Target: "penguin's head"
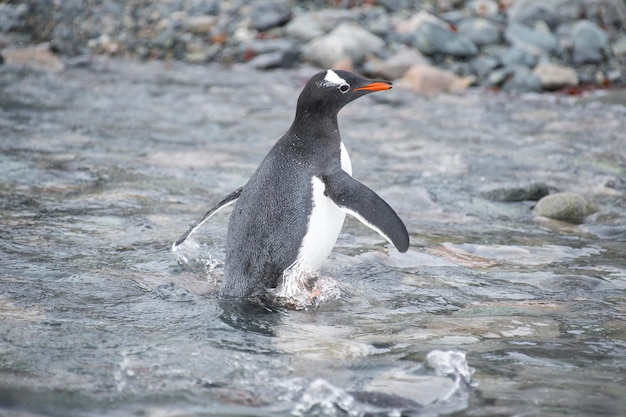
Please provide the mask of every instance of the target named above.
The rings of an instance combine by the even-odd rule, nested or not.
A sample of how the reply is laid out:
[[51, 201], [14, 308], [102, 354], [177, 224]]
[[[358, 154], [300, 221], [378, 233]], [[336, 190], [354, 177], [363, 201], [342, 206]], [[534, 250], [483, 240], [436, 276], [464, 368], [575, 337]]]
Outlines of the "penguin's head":
[[362, 96], [372, 92], [391, 89], [393, 83], [386, 81], [365, 79], [355, 74], [346, 71], [330, 69], [317, 73], [309, 80], [298, 98], [298, 112], [308, 116], [317, 115], [336, 115], [341, 108], [350, 102]]

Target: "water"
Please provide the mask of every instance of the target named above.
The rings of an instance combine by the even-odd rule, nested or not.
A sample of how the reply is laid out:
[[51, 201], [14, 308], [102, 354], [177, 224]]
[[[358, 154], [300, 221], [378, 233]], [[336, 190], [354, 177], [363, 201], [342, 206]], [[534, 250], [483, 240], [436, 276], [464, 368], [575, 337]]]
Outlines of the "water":
[[[297, 94], [313, 71], [307, 69], [261, 73], [239, 67], [232, 69], [176, 64], [96, 60], [89, 68], [72, 68], [59, 75], [31, 74], [0, 66], [0, 415], [7, 416], [271, 416], [458, 415], [481, 416], [619, 416], [626, 406], [626, 168], [626, 107], [606, 94], [580, 98], [535, 95], [515, 96], [483, 92], [420, 98], [396, 89], [354, 102], [339, 115], [343, 137], [352, 157], [355, 176], [389, 201], [408, 225], [412, 247], [401, 255], [371, 231], [350, 218], [321, 274], [336, 279], [345, 291], [343, 297], [303, 311], [218, 300], [215, 295], [221, 277], [228, 212], [216, 214], [194, 236], [195, 248], [181, 267], [169, 246], [208, 207], [244, 183], [265, 153], [291, 123]], [[591, 197], [601, 210], [578, 226], [534, 217], [531, 202], [502, 203], [485, 200], [480, 193], [486, 186], [544, 180], [552, 189], [581, 192]]]

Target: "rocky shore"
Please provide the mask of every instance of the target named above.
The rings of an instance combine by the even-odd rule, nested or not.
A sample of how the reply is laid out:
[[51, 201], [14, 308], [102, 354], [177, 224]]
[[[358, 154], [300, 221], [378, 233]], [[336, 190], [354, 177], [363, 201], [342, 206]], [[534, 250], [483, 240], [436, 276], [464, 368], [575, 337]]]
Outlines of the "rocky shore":
[[228, 1], [204, 0], [136, 1], [104, 0], [68, 1], [34, 0], [28, 3], [0, 2], [0, 54], [5, 64], [26, 66], [39, 70], [62, 71], [66, 65], [88, 64], [90, 55], [101, 54], [143, 59], [181, 60], [200, 64], [209, 62], [242, 63], [262, 70], [310, 64], [317, 66], [350, 69], [372, 76], [394, 80], [419, 93], [462, 90], [472, 85], [509, 91], [577, 91], [582, 87], [623, 86], [626, 82], [626, 3], [622, 0], [366, 0], [359, 1], [235, 0]]

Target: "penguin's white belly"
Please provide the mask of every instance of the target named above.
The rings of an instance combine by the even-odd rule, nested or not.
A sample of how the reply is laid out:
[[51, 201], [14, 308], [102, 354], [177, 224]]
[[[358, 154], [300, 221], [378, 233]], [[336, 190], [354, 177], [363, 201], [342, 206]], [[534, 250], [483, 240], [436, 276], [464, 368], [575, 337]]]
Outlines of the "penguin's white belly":
[[344, 222], [345, 216], [345, 212], [338, 208], [328, 197], [324, 195], [325, 185], [319, 177], [313, 177], [311, 181], [312, 183], [312, 191], [313, 204], [312, 211], [308, 220], [307, 231], [302, 241], [298, 255], [298, 259], [297, 263], [300, 270], [310, 272], [317, 270], [333, 249]]
[[[312, 211], [308, 220], [307, 231], [302, 241], [298, 255], [296, 264], [301, 271], [311, 272], [318, 269], [331, 252], [335, 244], [344, 222], [346, 213], [335, 205], [330, 198], [325, 195], [325, 185], [321, 179], [315, 176], [311, 178], [312, 192]], [[341, 154], [340, 159], [342, 169], [351, 176], [352, 173], [351, 162], [348, 153], [342, 141], [341, 144]]]

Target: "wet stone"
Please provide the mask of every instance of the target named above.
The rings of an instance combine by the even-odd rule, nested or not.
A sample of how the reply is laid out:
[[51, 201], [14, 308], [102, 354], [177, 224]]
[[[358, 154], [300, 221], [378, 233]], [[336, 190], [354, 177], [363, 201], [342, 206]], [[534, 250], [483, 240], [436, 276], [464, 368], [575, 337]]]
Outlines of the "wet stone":
[[580, 223], [588, 216], [598, 211], [597, 207], [583, 196], [579, 194], [571, 192], [562, 192], [560, 193], [552, 194], [545, 197], [540, 200], [535, 207], [535, 211], [538, 215], [558, 220], [561, 220], [573, 223]]
[[524, 185], [513, 185], [493, 188], [483, 191], [481, 194], [486, 198], [493, 201], [511, 201], [538, 200], [549, 194], [548, 186], [543, 182], [535, 182]]

